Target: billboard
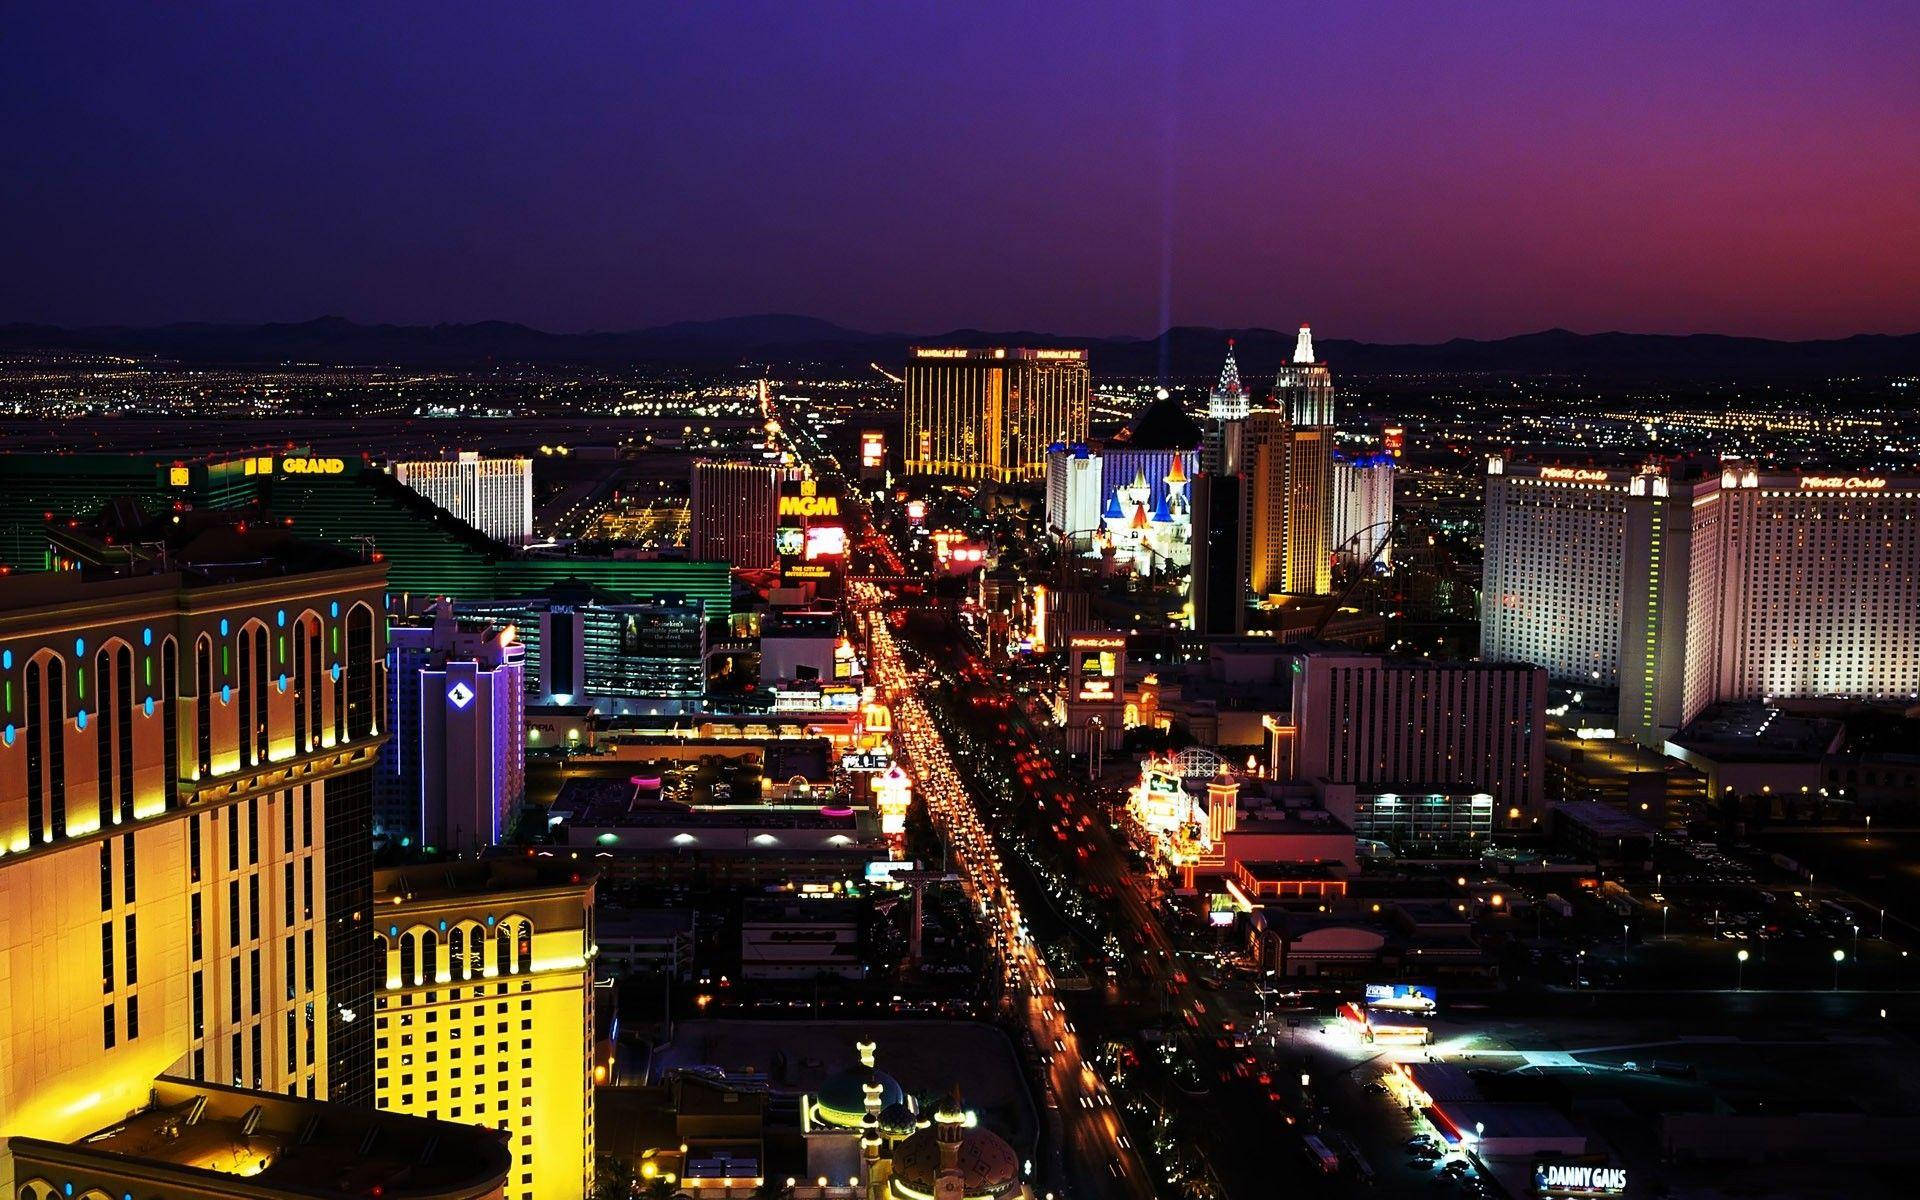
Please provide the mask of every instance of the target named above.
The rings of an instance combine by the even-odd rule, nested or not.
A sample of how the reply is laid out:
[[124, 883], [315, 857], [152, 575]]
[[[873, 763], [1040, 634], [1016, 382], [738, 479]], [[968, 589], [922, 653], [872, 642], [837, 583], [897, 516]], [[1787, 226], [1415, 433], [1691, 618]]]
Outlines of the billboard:
[[778, 502], [779, 524], [776, 529], [776, 541], [783, 581], [789, 584], [810, 584], [819, 596], [838, 596], [849, 548], [844, 514], [846, 497], [835, 486], [822, 487], [816, 480], [804, 479], [782, 484]]
[[1121, 697], [1127, 641], [1124, 635], [1098, 634], [1077, 634], [1070, 637], [1068, 646], [1071, 693], [1076, 700], [1097, 702], [1112, 701], [1117, 702]]
[[880, 430], [865, 430], [860, 437], [860, 460], [863, 471], [877, 471], [883, 466], [885, 459], [885, 433]]
[[1628, 1186], [1628, 1174], [1625, 1169], [1605, 1164], [1595, 1165], [1588, 1162], [1562, 1160], [1536, 1162], [1534, 1174], [1535, 1194], [1541, 1197], [1609, 1197], [1625, 1194]]
[[1370, 1008], [1419, 1012], [1433, 1012], [1437, 1007], [1437, 994], [1434, 988], [1426, 985], [1368, 983], [1365, 987], [1365, 1003]]

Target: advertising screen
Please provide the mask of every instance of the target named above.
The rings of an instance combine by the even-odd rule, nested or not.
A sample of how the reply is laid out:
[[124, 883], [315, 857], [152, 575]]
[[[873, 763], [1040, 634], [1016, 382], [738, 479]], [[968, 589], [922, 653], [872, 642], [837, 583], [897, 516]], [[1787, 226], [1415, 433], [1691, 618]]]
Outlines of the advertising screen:
[[846, 530], [840, 526], [810, 526], [805, 533], [805, 558], [810, 561], [828, 558], [840, 558], [846, 555]]
[[1366, 984], [1365, 995], [1366, 1004], [1372, 1008], [1425, 1012], [1432, 1012], [1437, 1006], [1437, 993], [1432, 987], [1424, 985], [1396, 984], [1371, 984]]

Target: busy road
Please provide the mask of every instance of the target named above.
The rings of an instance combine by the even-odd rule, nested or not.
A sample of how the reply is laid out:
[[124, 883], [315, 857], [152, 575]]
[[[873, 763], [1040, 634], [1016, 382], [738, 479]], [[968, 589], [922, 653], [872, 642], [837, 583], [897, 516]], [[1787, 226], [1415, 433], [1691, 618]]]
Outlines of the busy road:
[[880, 590], [869, 584], [855, 583], [849, 604], [867, 637], [870, 677], [881, 697], [892, 706], [896, 749], [949, 853], [950, 862], [986, 934], [989, 950], [1018, 1023], [1030, 1034], [1045, 1069], [1045, 1114], [1053, 1155], [1046, 1173], [1055, 1194], [1115, 1200], [1153, 1196], [1153, 1188], [1106, 1088], [1085, 1058], [1079, 1033], [1056, 992], [1052, 976], [1032, 936], [996, 848], [903, 661], [885, 617]]

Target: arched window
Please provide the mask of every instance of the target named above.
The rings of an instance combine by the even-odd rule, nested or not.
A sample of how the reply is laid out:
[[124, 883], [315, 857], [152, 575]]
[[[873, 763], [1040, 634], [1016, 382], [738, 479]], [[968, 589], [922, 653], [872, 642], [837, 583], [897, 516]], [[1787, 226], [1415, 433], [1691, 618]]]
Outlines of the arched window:
[[270, 674], [269, 639], [265, 625], [261, 623], [253, 625], [253, 688], [256, 699], [251, 730], [254, 742], [254, 762], [259, 765], [268, 761], [270, 734], [270, 691], [268, 682]]
[[[119, 820], [132, 820], [134, 813], [134, 748], [133, 732], [134, 686], [133, 651], [130, 645], [120, 642], [115, 657], [115, 677], [112, 703], [117, 741], [119, 788]], [[104, 685], [101, 696], [103, 711], [108, 707]]]
[[214, 698], [212, 642], [208, 636], [202, 635], [195, 642], [196, 702], [196, 758], [198, 777], [204, 779], [212, 773], [212, 706]]
[[253, 687], [253, 640], [248, 631], [243, 628], [237, 649], [238, 667], [236, 693], [238, 751], [242, 768], [254, 765], [253, 739], [254, 709], [257, 702]]
[[42, 841], [44, 837], [45, 766], [45, 749], [42, 731], [45, 715], [43, 688], [44, 674], [40, 658], [27, 663], [25, 674], [25, 691], [27, 735], [26, 760], [29, 843]]
[[435, 931], [427, 930], [422, 935], [422, 982], [431, 984], [438, 981], [438, 939]]
[[477, 924], [471, 924], [466, 927], [466, 977], [475, 980], [482, 978], [485, 973], [485, 950], [486, 938], [483, 928]]
[[532, 929], [530, 921], [523, 919], [518, 924], [517, 967], [519, 973], [529, 973], [532, 969]]
[[162, 645], [161, 699], [163, 719], [164, 785], [164, 804], [169, 810], [175, 806], [179, 776], [178, 715], [180, 688], [177, 639], [169, 636]]
[[322, 625], [318, 616], [311, 616], [307, 623], [304, 636], [307, 677], [311, 694], [308, 710], [308, 750], [318, 750], [322, 741], [322, 717], [323, 707], [319, 682], [324, 672]]
[[240, 757], [243, 766], [258, 766], [267, 760], [269, 694], [268, 689], [269, 662], [267, 633], [263, 623], [253, 622], [242, 628], [238, 649], [238, 689], [239, 697], [238, 730]]
[[109, 647], [103, 646], [97, 651], [94, 661], [95, 687], [100, 709], [94, 735], [96, 750], [96, 790], [99, 824], [103, 828], [113, 823], [117, 777], [113, 769], [113, 752], [116, 740], [113, 735], [113, 723], [117, 714], [108, 700], [111, 694], [113, 656]]
[[463, 926], [454, 925], [448, 935], [449, 975], [451, 980], [457, 982], [465, 981], [467, 974], [466, 945], [466, 932]]
[[513, 974], [513, 941], [508, 922], [502, 922], [497, 928], [495, 940], [496, 946], [496, 973], [500, 975]]
[[371, 608], [364, 603], [354, 605], [348, 614], [346, 636], [347, 732], [350, 739], [370, 736], [376, 728], [377, 696], [381, 694], [377, 689], [374, 621]]
[[64, 838], [67, 831], [65, 800], [66, 794], [66, 770], [65, 723], [67, 718], [66, 673], [64, 660], [53, 654], [45, 662], [46, 686], [46, 716], [43, 727], [46, 738], [47, 786], [51, 817], [50, 832], [52, 837]]
[[400, 965], [399, 976], [402, 986], [410, 986], [417, 982], [417, 949], [415, 936], [411, 931], [400, 935]]

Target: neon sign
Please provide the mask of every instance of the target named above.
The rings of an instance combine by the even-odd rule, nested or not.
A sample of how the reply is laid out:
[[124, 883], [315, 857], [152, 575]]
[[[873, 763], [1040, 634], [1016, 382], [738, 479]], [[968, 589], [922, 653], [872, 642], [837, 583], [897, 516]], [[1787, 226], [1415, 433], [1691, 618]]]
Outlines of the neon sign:
[[1801, 476], [1799, 486], [1805, 490], [1879, 490], [1886, 488], [1887, 480], [1881, 477], [1841, 476]]
[[1538, 472], [1541, 479], [1581, 482], [1605, 482], [1608, 478], [1608, 473], [1603, 470], [1544, 467]]
[[286, 458], [281, 460], [281, 470], [286, 473], [300, 475], [337, 475], [343, 473], [345, 466], [344, 461], [338, 458]]
[[1542, 1163], [1535, 1168], [1535, 1188], [1540, 1193], [1567, 1194], [1584, 1196], [1619, 1195], [1627, 1190], [1627, 1170], [1618, 1167], [1583, 1165], [1572, 1163]]
[[806, 518], [839, 516], [837, 497], [832, 496], [810, 495], [780, 496], [778, 504], [778, 515], [782, 517], [797, 517]]

